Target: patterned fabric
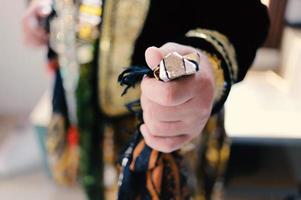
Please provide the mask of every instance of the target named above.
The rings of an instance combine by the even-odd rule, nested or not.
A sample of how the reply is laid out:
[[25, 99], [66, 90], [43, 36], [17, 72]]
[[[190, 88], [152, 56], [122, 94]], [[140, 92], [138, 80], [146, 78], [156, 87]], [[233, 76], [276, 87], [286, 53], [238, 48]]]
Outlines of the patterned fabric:
[[140, 199], [150, 199], [154, 200], [165, 199], [177, 199], [175, 200], [189, 199], [189, 192], [187, 186], [185, 174], [181, 171], [182, 169], [183, 159], [179, 153], [175, 152], [170, 154], [162, 153], [152, 149], [146, 145], [144, 140], [141, 136], [141, 132], [137, 132], [134, 140], [130, 144], [122, 159], [123, 170], [121, 180], [121, 184], [119, 189], [118, 198], [119, 200]]
[[62, 79], [57, 60], [56, 54], [50, 49], [48, 53], [48, 66], [54, 71], [55, 81], [52, 103], [53, 111], [52, 118], [48, 127], [46, 140], [47, 158], [49, 166], [53, 179], [58, 183], [64, 185], [73, 185], [77, 182], [78, 174], [79, 158], [79, 154], [78, 139], [79, 135], [76, 127], [70, 125], [68, 118], [66, 100], [63, 86]]
[[[194, 156], [187, 159], [197, 159], [194, 161], [190, 161], [190, 170], [187, 169], [183, 157], [184, 151], [180, 150], [172, 153], [161, 153], [147, 146], [138, 129], [133, 140], [129, 143], [128, 147], [123, 154], [120, 163], [122, 167], [119, 184], [118, 200], [140, 199], [144, 200], [173, 199], [184, 200], [193, 197], [197, 199], [211, 199], [215, 194], [216, 198], [221, 195], [221, 191], [217, 190], [217, 186], [216, 182], [221, 180], [229, 154], [229, 143], [226, 137], [223, 126], [223, 120], [222, 115], [213, 115], [210, 119], [202, 135], [203, 135], [201, 142], [197, 142], [196, 146], [192, 149]], [[124, 71], [119, 78], [120, 82], [128, 86], [133, 86], [139, 79], [143, 77], [142, 72], [149, 74], [149, 70], [140, 69], [133, 67]], [[187, 177], [196, 175], [197, 179], [189, 182]], [[141, 111], [136, 109], [141, 122], [142, 122]], [[196, 156], [195, 153], [202, 156]]]
[[231, 145], [230, 140], [226, 134], [224, 127], [224, 112], [222, 111], [217, 114], [212, 116], [207, 123], [205, 128], [202, 134], [202, 138], [201, 142], [199, 146], [198, 155], [200, 155], [198, 163], [196, 168], [199, 169], [196, 171], [198, 182], [199, 188], [203, 188], [203, 193], [206, 199], [223, 199], [223, 182], [224, 174], [226, 169], [230, 154], [230, 147]]
[[[118, 196], [120, 200], [137, 198], [144, 199], [187, 199], [190, 197], [197, 199], [221, 199], [222, 191], [221, 182], [229, 154], [229, 140], [226, 136], [223, 127], [223, 113], [212, 116], [202, 134], [201, 139], [197, 139], [193, 148], [187, 151], [182, 149], [172, 154], [164, 154], [153, 150], [146, 145], [139, 132], [136, 133], [134, 139], [132, 139], [128, 146], [132, 148], [132, 151], [123, 153], [121, 157], [128, 158], [128, 162], [126, 166], [123, 170], [123, 177]], [[81, 77], [77, 93], [79, 100], [79, 111], [80, 135], [81, 154], [80, 167], [80, 179], [87, 193], [88, 198], [92, 200], [101, 199], [114, 199], [116, 196], [116, 190], [111, 191], [104, 184], [104, 168], [108, 163], [114, 167], [117, 155], [128, 141], [137, 122], [134, 118], [129, 116], [111, 121], [104, 122], [94, 109], [93, 86], [93, 68], [84, 67], [81, 71]], [[113, 157], [109, 159], [103, 158], [103, 153], [108, 154], [107, 149], [103, 145], [104, 125], [109, 123], [113, 130], [113, 141], [109, 142], [113, 147]], [[149, 70], [139, 69], [137, 74], [133, 76], [134, 66], [131, 70], [127, 70], [120, 78], [125, 85], [141, 80], [143, 73], [151, 74]], [[62, 98], [59, 103], [59, 99], [64, 97], [62, 87], [60, 91], [60, 77], [58, 73], [57, 77], [54, 107], [56, 112], [64, 110], [64, 102]], [[127, 105], [131, 111], [136, 113], [137, 117], [141, 120], [141, 113], [139, 101]], [[67, 130], [63, 124], [64, 135], [62, 141], [67, 141]], [[65, 148], [65, 156], [69, 148], [66, 142], [61, 144], [66, 144]], [[67, 178], [69, 176], [60, 176]], [[72, 169], [66, 165], [68, 169]]]
[[[266, 9], [259, 0], [251, 1], [194, 1], [170, 0], [166, 1], [158, 0], [107, 0], [103, 2], [103, 9], [96, 9], [97, 15], [104, 14], [101, 18], [106, 21], [98, 29], [102, 34], [98, 44], [93, 47], [90, 53], [91, 46], [80, 44], [80, 60], [84, 63], [80, 68], [78, 87], [76, 92], [80, 158], [80, 179], [90, 200], [103, 199], [115, 199], [106, 195], [108, 188], [105, 184], [105, 166], [115, 164], [113, 160], [118, 156], [108, 159], [102, 157], [107, 154], [105, 146], [113, 146], [115, 155], [128, 140], [123, 131], [134, 123], [131, 117], [123, 112], [116, 112], [116, 107], [112, 102], [117, 102], [120, 108], [124, 110], [123, 101], [116, 89], [116, 77], [122, 67], [133, 65], [138, 66], [146, 66], [144, 54], [147, 47], [155, 45], [160, 46], [170, 41], [194, 47], [215, 54], [214, 48], [207, 47], [209, 43], [197, 38], [185, 37], [185, 33], [198, 27], [223, 33], [233, 45], [237, 53], [237, 81], [242, 80], [254, 59], [256, 50], [263, 42], [268, 30], [268, 17]], [[201, 140], [196, 139], [195, 144], [190, 147], [172, 154], [167, 155], [155, 152], [145, 145], [139, 132], [130, 144], [132, 151], [123, 153], [123, 157], [128, 159], [121, 183], [119, 198], [129, 199], [133, 196], [143, 199], [159, 198], [168, 199], [172, 197], [177, 198], [186, 198], [189, 194], [195, 199], [217, 199], [220, 194], [220, 182], [229, 153], [229, 142], [223, 131], [222, 112], [211, 117], [207, 127], [202, 134]], [[54, 163], [60, 160], [69, 147], [67, 136], [70, 125], [62, 80], [57, 60], [52, 60], [48, 66], [57, 71], [53, 105], [54, 111], [52, 126], [54, 131], [48, 135], [57, 143], [53, 145], [58, 159]], [[113, 141], [104, 145], [107, 125], [113, 129]], [[141, 80], [141, 75], [137, 74], [134, 79], [122, 79], [123, 83], [132, 83]], [[95, 32], [83, 26], [80, 36]], [[57, 0], [58, 3], [70, 3], [74, 1], [63, 1]], [[54, 58], [55, 52], [50, 52], [49, 57]], [[84, 21], [96, 18], [83, 17]], [[106, 63], [115, 63], [113, 68]], [[77, 148], [73, 148], [72, 152], [77, 152]], [[144, 188], [140, 193], [137, 188]], [[68, 39], [70, 35], [63, 32]], [[133, 110], [134, 103], [129, 107]], [[91, 12], [85, 7], [84, 11]], [[105, 109], [113, 112], [104, 112]], [[141, 111], [136, 114], [141, 116]], [[93, 1], [87, 0], [87, 4]], [[107, 95], [102, 91], [108, 91]], [[211, 36], [216, 37], [215, 33]], [[53, 37], [59, 39], [62, 37]], [[99, 22], [99, 18], [95, 21]]]

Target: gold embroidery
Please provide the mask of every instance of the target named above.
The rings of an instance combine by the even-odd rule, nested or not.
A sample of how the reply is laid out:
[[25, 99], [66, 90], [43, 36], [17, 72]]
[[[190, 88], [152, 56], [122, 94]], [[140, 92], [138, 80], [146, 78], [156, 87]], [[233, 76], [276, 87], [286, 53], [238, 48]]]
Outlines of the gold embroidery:
[[224, 58], [227, 63], [231, 68], [232, 75], [234, 80], [236, 80], [237, 79], [238, 67], [235, 50], [233, 46], [226, 36], [216, 31], [198, 28], [199, 29], [189, 31], [186, 35], [188, 37], [199, 37], [206, 40], [212, 44], [221, 54]]
[[125, 97], [120, 97], [123, 89], [117, 82], [117, 78], [123, 67], [128, 67], [131, 63], [131, 58], [134, 48], [134, 44], [142, 29], [148, 11], [150, 0], [107, 0], [105, 6], [101, 37], [100, 40], [99, 63], [98, 78], [99, 76], [99, 103], [102, 111], [109, 116], [113, 116], [125, 114], [127, 111], [124, 105], [125, 104], [140, 97], [140, 90], [138, 86], [135, 90], [130, 90]]
[[210, 35], [216, 39], [222, 44], [226, 51], [229, 57], [229, 59], [231, 63], [233, 72], [233, 78], [236, 79], [237, 77], [238, 68], [236, 60], [236, 55], [235, 50], [233, 46], [230, 42], [226, 36], [216, 31], [201, 29], [198, 30], [202, 31], [207, 34]]

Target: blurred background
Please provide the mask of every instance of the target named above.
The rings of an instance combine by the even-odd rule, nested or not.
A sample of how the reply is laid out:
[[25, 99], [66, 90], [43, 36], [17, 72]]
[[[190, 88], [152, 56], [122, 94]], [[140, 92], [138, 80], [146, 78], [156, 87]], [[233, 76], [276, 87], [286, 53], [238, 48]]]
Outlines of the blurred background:
[[[269, 36], [263, 48], [259, 50], [251, 71], [247, 75], [244, 81], [234, 86], [226, 104], [226, 129], [232, 140], [232, 150], [226, 180], [226, 199], [232, 200], [241, 199], [272, 199], [297, 199], [301, 191], [301, 0], [262, 0], [268, 6], [272, 23]], [[51, 114], [50, 101], [52, 82], [52, 78], [46, 67], [45, 51], [41, 49], [31, 49], [23, 45], [21, 20], [26, 8], [27, 0], [1, 0], [0, 25], [0, 156], [0, 199], [21, 200], [25, 199], [32, 200], [41, 199], [58, 200], [63, 199], [84, 200], [85, 196], [79, 187], [70, 188], [56, 187], [47, 173], [47, 166], [44, 154], [43, 142], [47, 125]]]

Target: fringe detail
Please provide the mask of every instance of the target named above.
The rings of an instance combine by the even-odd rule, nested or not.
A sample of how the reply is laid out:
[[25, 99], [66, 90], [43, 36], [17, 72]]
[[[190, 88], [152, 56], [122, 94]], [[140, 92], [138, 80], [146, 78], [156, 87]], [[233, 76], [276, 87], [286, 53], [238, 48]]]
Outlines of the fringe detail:
[[131, 87], [133, 87], [134, 88], [136, 84], [137, 83], [141, 81], [144, 75], [147, 75], [151, 77], [153, 76], [153, 72], [149, 67], [143, 66], [132, 66], [128, 68], [127, 68], [119, 75], [118, 80], [121, 86], [126, 85], [126, 86], [122, 94], [122, 96], [126, 94], [128, 89]]

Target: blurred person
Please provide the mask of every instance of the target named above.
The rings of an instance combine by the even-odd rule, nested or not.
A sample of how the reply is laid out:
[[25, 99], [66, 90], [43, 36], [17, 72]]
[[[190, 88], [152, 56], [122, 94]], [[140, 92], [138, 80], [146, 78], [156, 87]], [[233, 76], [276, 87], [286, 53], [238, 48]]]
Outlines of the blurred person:
[[[217, 1], [175, 0], [171, 1], [147, 0], [86, 0], [78, 1], [66, 0], [42, 1], [31, 1], [23, 20], [24, 38], [27, 44], [37, 47], [48, 46], [48, 65], [55, 73], [55, 82], [53, 96], [53, 116], [49, 126], [47, 140], [48, 158], [54, 179], [61, 184], [73, 184], [79, 178], [85, 189], [89, 199], [109, 199], [112, 192], [116, 191], [116, 176], [118, 169], [115, 167], [118, 153], [125, 148], [137, 124], [134, 114], [128, 111], [124, 105], [140, 98], [144, 121], [137, 131], [143, 136], [133, 147], [130, 159], [123, 167], [123, 177], [119, 190], [119, 199], [187, 199], [193, 195], [196, 199], [215, 199], [222, 194], [221, 185], [230, 150], [230, 144], [223, 127], [223, 105], [226, 100], [232, 85], [242, 80], [252, 63], [257, 50], [262, 44], [267, 34], [269, 22], [266, 8], [258, 0], [246, 1]], [[130, 90], [122, 97], [123, 88], [118, 84], [117, 79], [123, 68], [131, 66], [130, 70], [138, 71], [146, 66], [153, 71], [162, 61], [167, 60], [169, 55], [183, 59], [192, 53], [199, 55], [199, 71], [192, 75], [164, 83], [147, 76], [141, 77], [141, 87]], [[156, 157], [156, 166], [140, 173], [135, 169], [151, 162], [154, 150], [161, 152], [160, 157]], [[182, 166], [183, 156], [188, 171]], [[160, 169], [160, 162], [166, 163]]]

